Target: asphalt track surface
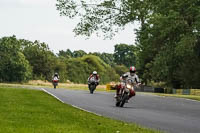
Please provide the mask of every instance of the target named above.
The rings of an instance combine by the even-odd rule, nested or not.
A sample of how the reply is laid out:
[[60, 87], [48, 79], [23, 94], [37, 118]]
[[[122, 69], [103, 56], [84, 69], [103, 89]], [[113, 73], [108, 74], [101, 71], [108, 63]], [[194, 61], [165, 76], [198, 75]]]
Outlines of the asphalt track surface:
[[114, 93], [103, 92], [99, 92], [95, 91], [94, 94], [90, 94], [89, 91], [70, 90], [64, 89], [42, 89], [46, 92], [54, 96], [58, 99], [63, 102], [84, 110], [95, 113], [95, 114], [104, 116], [128, 122], [132, 122], [147, 127], [152, 128], [163, 131], [169, 133], [200, 133], [200, 102], [196, 101], [179, 98], [167, 97], [154, 96], [149, 94], [137, 93], [135, 97], [130, 100], [123, 108], [119, 107], [115, 107]]

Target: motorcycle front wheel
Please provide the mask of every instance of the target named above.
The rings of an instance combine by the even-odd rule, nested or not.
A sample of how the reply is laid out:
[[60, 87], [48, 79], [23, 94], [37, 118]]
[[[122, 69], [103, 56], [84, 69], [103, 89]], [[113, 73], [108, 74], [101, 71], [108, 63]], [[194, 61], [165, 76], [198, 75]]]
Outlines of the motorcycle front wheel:
[[54, 83], [53, 84], [55, 90], [56, 88], [57, 85]]
[[95, 89], [95, 85], [90, 85], [89, 89], [91, 94], [93, 94], [93, 93]]
[[121, 102], [120, 107], [123, 107], [125, 103], [129, 96], [127, 95], [129, 94], [124, 94]]
[[121, 102], [120, 101], [116, 101], [116, 106], [119, 107]]

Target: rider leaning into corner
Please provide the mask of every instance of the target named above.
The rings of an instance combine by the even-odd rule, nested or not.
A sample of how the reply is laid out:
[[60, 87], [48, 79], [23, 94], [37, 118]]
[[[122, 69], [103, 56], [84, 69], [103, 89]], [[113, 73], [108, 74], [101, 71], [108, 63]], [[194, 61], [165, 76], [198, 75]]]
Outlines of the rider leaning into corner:
[[99, 85], [100, 78], [96, 71], [92, 71], [94, 72], [88, 77], [88, 88], [90, 85], [90, 80], [93, 76], [95, 78], [96, 82], [96, 86]]
[[[133, 66], [131, 66], [130, 69], [130, 71], [124, 74], [120, 77], [120, 84], [119, 84], [115, 86], [116, 90], [116, 95], [113, 97], [117, 98], [121, 91], [121, 89], [123, 89], [127, 78], [132, 80], [132, 83], [136, 83], [137, 86], [141, 84], [140, 83], [137, 73], [136, 75], [136, 68]], [[134, 96], [136, 95], [134, 90], [131, 90], [129, 97], [129, 99]]]

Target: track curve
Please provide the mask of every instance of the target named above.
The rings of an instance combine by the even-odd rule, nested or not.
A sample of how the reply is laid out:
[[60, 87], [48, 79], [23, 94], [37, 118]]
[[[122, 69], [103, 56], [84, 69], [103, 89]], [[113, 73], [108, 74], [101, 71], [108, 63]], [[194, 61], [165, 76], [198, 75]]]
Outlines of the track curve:
[[65, 103], [70, 104], [74, 106], [93, 113], [104, 116], [116, 119], [135, 123], [151, 128], [153, 128], [171, 133], [196, 133], [200, 132], [200, 102], [179, 98], [167, 97], [163, 97], [138, 93], [134, 98], [130, 99], [130, 102], [124, 106], [124, 108], [115, 107], [115, 100], [113, 97], [115, 93], [99, 92], [94, 92], [94, 94], [90, 94], [89, 91], [70, 90], [64, 89], [43, 89], [47, 92], [57, 97], [57, 98]]

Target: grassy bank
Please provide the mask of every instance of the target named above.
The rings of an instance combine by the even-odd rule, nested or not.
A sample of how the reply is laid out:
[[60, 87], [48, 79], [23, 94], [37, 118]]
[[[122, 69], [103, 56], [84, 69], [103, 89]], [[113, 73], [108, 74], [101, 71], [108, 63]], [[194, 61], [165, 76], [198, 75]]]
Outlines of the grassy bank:
[[154, 93], [155, 95], [164, 96], [172, 97], [183, 98], [195, 100], [200, 101], [200, 96], [192, 95], [184, 95], [170, 94], [163, 94], [159, 93], [159, 94]]
[[170, 94], [157, 93], [143, 92], [137, 92], [137, 93], [149, 95], [154, 95], [167, 97], [171, 97], [182, 98], [194, 100], [200, 101], [200, 96], [192, 95], [184, 95]]
[[72, 107], [73, 106], [67, 105], [62, 103], [45, 93], [41, 91], [16, 88], [9, 88], [5, 87], [0, 87], [0, 133], [28, 133], [32, 132], [39, 133], [95, 133], [154, 133], [159, 132], [148, 129], [129, 123], [114, 120], [94, 115], [95, 114], [88, 113]]
[[[53, 88], [53, 86], [51, 82], [46, 82], [39, 80], [33, 80], [35, 81], [30, 81], [27, 83], [20, 83], [22, 84], [16, 83], [17, 84], [13, 83], [0, 83], [0, 86], [17, 87], [15, 86], [20, 87], [33, 87], [31, 86], [40, 87]], [[88, 85], [86, 84], [81, 84], [65, 83], [59, 83], [57, 87], [58, 88], [72, 89], [75, 90], [88, 90]], [[106, 89], [106, 85], [98, 85], [96, 89], [98, 91], [105, 91]]]

